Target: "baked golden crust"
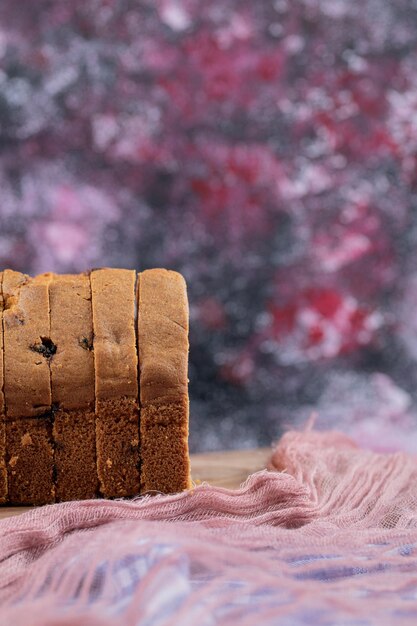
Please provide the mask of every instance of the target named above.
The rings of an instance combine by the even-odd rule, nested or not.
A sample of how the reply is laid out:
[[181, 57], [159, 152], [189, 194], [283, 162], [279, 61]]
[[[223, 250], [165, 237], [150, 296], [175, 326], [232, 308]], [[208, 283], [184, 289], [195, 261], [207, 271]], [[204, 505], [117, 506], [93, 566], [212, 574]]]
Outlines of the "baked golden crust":
[[49, 286], [51, 325], [51, 338], [56, 348], [56, 352], [51, 359], [50, 363], [52, 379], [52, 403], [57, 404], [66, 409], [94, 408], [95, 394], [95, 378], [94, 367], [92, 310], [90, 282], [87, 273], [76, 275], [54, 275]]
[[177, 398], [188, 394], [188, 352], [189, 348], [188, 335], [188, 305], [185, 280], [179, 273], [164, 269], [150, 269], [139, 274], [138, 289], [139, 294], [138, 307], [138, 337], [140, 372], [140, 402], [142, 406], [167, 397]]
[[21, 273], [6, 269], [3, 273], [3, 293], [4, 305], [3, 318], [4, 340], [4, 370], [5, 382], [4, 389], [6, 408], [6, 419], [41, 416], [51, 410], [51, 391], [48, 344], [50, 331], [48, 286], [51, 275], [45, 274], [32, 279]]
[[105, 269], [93, 270], [90, 275], [93, 301], [94, 331], [94, 341], [96, 376], [96, 397], [100, 400], [122, 397], [138, 398], [137, 354], [135, 328], [135, 290], [136, 274], [133, 270], [115, 269]]

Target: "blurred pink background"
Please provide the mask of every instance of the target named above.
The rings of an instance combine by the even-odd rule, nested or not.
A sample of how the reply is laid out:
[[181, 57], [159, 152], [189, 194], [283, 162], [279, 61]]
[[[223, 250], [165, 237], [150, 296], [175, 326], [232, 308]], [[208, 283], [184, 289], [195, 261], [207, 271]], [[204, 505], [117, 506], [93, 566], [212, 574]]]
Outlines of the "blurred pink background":
[[374, 0], [283, 0], [250, 2], [245, 0], [72, 1], [3, 0], [0, 6], [0, 265], [32, 273], [77, 271], [104, 265], [135, 267], [165, 266], [182, 271], [188, 281], [192, 318], [190, 371], [192, 408], [191, 441], [193, 450], [266, 445], [290, 424], [301, 423], [315, 409], [318, 427], [336, 426], [375, 449], [416, 449], [417, 399], [417, 15], [412, 0], [390, 3]]

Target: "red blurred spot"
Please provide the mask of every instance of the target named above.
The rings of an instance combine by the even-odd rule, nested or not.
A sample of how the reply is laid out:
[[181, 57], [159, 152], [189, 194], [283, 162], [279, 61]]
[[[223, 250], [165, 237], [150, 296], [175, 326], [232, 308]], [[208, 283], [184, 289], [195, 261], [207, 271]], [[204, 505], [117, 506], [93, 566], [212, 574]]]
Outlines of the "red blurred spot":
[[254, 368], [253, 358], [246, 353], [242, 353], [234, 358], [229, 362], [224, 364], [220, 369], [220, 375], [225, 381], [238, 386], [243, 386], [249, 382], [253, 374]]
[[200, 301], [198, 305], [198, 316], [203, 325], [212, 330], [219, 330], [226, 327], [226, 316], [222, 305], [215, 297], [209, 297]]
[[206, 199], [210, 197], [211, 193], [211, 189], [210, 185], [206, 180], [200, 179], [192, 179], [191, 182], [191, 187], [194, 192], [204, 199]]
[[311, 327], [310, 328], [308, 332], [308, 342], [309, 346], [316, 345], [320, 344], [323, 341], [324, 337], [324, 332], [320, 325], [316, 324]]
[[282, 308], [277, 307], [273, 307], [269, 310], [273, 318], [273, 326], [274, 334], [285, 334], [290, 333], [294, 329], [298, 307], [297, 307], [296, 303], [292, 303]]
[[311, 288], [294, 295], [285, 306], [280, 307], [275, 304], [269, 305], [269, 312], [272, 318], [271, 323], [263, 333], [263, 339], [271, 338], [281, 343], [293, 355], [303, 356], [307, 359], [312, 358], [311, 348], [316, 348], [313, 358], [329, 358], [348, 353], [370, 343], [374, 340], [376, 328], [371, 324], [372, 310], [359, 304], [350, 294], [344, 294], [333, 289], [319, 288]]
[[342, 304], [342, 298], [340, 294], [331, 290], [308, 290], [305, 295], [308, 304], [326, 318], [330, 318], [334, 316]]
[[361, 330], [365, 325], [366, 320], [369, 316], [369, 312], [363, 309], [357, 308], [351, 314], [349, 319], [351, 327], [353, 332], [357, 332]]
[[265, 81], [270, 81], [276, 79], [280, 73], [281, 69], [282, 63], [279, 59], [272, 57], [265, 56], [260, 59], [258, 63], [257, 72], [260, 77]]

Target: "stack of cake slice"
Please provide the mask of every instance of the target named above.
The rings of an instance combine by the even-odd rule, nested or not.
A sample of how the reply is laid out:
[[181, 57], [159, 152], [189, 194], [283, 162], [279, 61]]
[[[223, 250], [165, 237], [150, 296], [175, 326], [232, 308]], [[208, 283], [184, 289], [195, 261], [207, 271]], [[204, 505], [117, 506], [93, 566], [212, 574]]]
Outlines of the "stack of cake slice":
[[148, 270], [138, 275], [133, 270], [99, 269], [86, 274], [66, 275], [44, 274], [33, 278], [6, 268], [0, 275], [0, 501], [16, 504], [37, 504], [98, 497], [123, 497], [152, 492], [174, 493], [190, 487], [188, 444], [188, 308], [185, 281], [178, 273], [162, 269]]

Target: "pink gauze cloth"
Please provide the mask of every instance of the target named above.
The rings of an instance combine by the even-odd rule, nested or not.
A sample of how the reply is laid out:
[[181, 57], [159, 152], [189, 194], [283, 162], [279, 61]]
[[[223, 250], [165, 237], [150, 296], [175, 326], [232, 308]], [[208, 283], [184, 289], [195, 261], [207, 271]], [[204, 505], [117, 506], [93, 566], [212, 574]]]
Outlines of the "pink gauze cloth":
[[380, 455], [358, 448], [350, 439], [336, 432], [319, 433], [310, 430], [285, 434], [272, 453], [270, 469], [252, 475], [238, 491], [202, 485], [182, 495], [139, 498], [133, 501], [88, 501], [58, 504], [40, 508], [0, 522], [0, 625], [56, 625], [105, 626], [109, 625], [170, 626], [254, 625], [387, 626], [417, 623], [417, 458], [404, 453]]

